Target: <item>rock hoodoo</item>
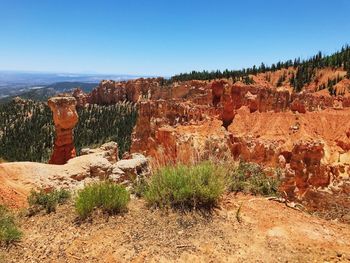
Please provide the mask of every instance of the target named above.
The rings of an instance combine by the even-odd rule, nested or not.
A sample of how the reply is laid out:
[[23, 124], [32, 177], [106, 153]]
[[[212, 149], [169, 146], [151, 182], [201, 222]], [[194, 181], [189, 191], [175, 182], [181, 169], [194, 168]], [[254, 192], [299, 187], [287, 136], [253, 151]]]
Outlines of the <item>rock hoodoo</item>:
[[73, 97], [53, 97], [48, 100], [48, 104], [53, 113], [53, 117], [55, 126], [56, 134], [53, 153], [49, 162], [51, 164], [64, 164], [70, 159], [76, 156], [76, 153], [73, 140], [73, 127], [77, 124], [78, 120], [78, 115], [76, 109], [77, 100]]

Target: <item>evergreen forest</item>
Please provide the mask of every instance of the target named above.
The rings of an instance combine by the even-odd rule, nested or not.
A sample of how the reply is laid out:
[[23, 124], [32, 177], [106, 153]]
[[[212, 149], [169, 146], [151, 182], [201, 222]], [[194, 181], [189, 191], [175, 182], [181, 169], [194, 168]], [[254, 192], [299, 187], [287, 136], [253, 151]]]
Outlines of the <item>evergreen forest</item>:
[[[0, 105], [0, 158], [6, 161], [24, 161], [47, 162], [50, 157], [53, 148], [55, 132], [51, 111], [45, 103], [28, 100], [19, 102], [13, 101]], [[131, 134], [137, 118], [137, 110], [135, 105], [127, 102], [106, 106], [91, 105], [82, 109], [78, 109], [79, 121], [74, 131], [75, 143], [78, 155], [81, 149], [85, 147], [95, 147], [109, 141], [114, 141], [118, 143], [120, 157], [126, 151], [128, 151], [131, 145]]]
[[[299, 58], [292, 60], [280, 61], [269, 66], [263, 63], [259, 66], [254, 66], [250, 68], [244, 68], [241, 70], [229, 70], [227, 69], [223, 71], [218, 70], [216, 71], [193, 71], [189, 73], [182, 73], [171, 77], [170, 82], [194, 80], [211, 80], [221, 78], [230, 78], [234, 81], [241, 81], [246, 84], [251, 84], [254, 82], [248, 75], [255, 75], [259, 73], [271, 72], [292, 67], [296, 69], [296, 73], [291, 76], [290, 83], [296, 92], [300, 92], [304, 86], [312, 81], [315, 76], [317, 69], [329, 68], [343, 68], [347, 73], [347, 77], [350, 78], [350, 45], [345, 45], [341, 50], [331, 55], [324, 55], [320, 52], [308, 59], [302, 60]], [[337, 80], [330, 80], [327, 86], [331, 94], [332, 87]], [[338, 78], [338, 82], [342, 79]], [[279, 83], [284, 80], [282, 78]], [[323, 89], [327, 87], [319, 87]]]

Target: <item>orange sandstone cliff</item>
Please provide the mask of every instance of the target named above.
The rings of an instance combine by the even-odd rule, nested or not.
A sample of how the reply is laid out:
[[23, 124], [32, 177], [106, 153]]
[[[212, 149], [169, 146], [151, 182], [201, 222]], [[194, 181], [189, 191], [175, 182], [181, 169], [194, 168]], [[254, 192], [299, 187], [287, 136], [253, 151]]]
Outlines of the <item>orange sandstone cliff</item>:
[[[282, 190], [291, 198], [308, 199], [316, 201], [319, 196], [314, 193], [332, 193], [344, 198], [338, 202], [343, 202], [350, 188], [350, 125], [348, 121], [350, 114], [350, 96], [347, 92], [337, 96], [331, 96], [325, 92], [306, 90], [300, 93], [294, 93], [287, 87], [276, 88], [270, 85], [246, 85], [225, 79], [214, 81], [190, 81], [167, 83], [163, 78], [142, 79], [120, 82], [104, 81], [90, 94], [80, 95], [79, 100], [83, 102], [104, 105], [126, 100], [137, 104], [139, 110], [137, 123], [133, 135], [132, 152], [143, 152], [160, 160], [188, 161], [214, 156], [218, 158], [234, 158], [238, 160], [250, 161], [282, 169]], [[350, 211], [350, 203], [346, 204]]]

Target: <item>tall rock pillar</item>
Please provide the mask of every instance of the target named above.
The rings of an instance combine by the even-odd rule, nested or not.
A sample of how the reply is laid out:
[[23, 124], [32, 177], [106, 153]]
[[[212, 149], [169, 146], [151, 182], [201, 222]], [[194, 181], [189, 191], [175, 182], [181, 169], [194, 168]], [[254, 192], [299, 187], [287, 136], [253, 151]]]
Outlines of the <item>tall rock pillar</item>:
[[73, 135], [73, 129], [78, 121], [78, 115], [76, 109], [76, 105], [77, 103], [75, 97], [53, 97], [48, 100], [48, 104], [53, 113], [53, 118], [55, 126], [56, 135], [55, 140], [53, 153], [49, 162], [51, 164], [64, 164], [70, 159], [76, 156], [76, 151], [74, 146]]

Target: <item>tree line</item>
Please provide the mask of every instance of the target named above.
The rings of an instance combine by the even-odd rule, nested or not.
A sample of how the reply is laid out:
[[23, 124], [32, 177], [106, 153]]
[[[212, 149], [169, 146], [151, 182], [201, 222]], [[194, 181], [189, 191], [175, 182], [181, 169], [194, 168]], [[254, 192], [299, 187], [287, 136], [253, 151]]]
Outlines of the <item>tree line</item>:
[[[170, 82], [194, 80], [211, 80], [221, 78], [230, 78], [234, 81], [242, 81], [246, 83], [247, 76], [251, 75], [255, 75], [259, 73], [271, 72], [292, 67], [296, 69], [296, 73], [291, 75], [289, 80], [291, 85], [294, 89], [297, 92], [301, 91], [304, 86], [312, 81], [315, 76], [317, 68], [318, 69], [329, 67], [334, 68], [343, 68], [347, 73], [347, 77], [350, 78], [350, 45], [344, 45], [341, 50], [331, 55], [324, 55], [320, 52], [308, 59], [302, 60], [299, 58], [292, 60], [288, 60], [284, 62], [280, 61], [269, 66], [263, 63], [259, 66], [254, 66], [250, 68], [244, 68], [241, 70], [229, 70], [227, 69], [223, 71], [218, 70], [214, 71], [193, 71], [189, 73], [181, 73], [170, 78]], [[278, 83], [280, 85], [283, 80], [279, 80]], [[248, 84], [252, 82], [248, 80]]]

